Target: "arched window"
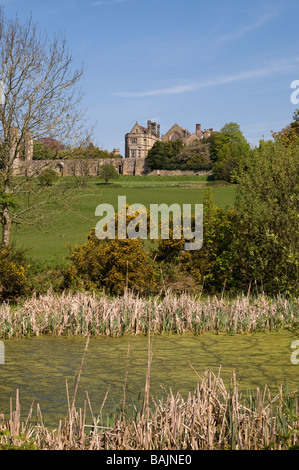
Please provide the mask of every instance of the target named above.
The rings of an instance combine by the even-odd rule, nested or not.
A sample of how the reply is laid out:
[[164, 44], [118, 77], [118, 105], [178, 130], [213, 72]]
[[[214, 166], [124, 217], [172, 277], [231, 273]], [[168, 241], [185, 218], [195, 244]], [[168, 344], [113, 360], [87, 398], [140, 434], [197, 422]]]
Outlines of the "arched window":
[[170, 137], [170, 141], [174, 141], [182, 138], [182, 136], [177, 132], [173, 132], [175, 133], [172, 133]]

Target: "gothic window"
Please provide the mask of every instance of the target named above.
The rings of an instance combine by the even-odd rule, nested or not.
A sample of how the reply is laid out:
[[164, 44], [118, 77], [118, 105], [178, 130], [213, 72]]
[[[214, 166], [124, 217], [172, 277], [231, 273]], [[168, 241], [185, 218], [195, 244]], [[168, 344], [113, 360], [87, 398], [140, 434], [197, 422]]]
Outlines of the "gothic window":
[[131, 140], [131, 144], [137, 144], [137, 138], [132, 138]]
[[181, 135], [177, 132], [175, 132], [171, 135], [170, 139], [171, 141], [175, 141], [176, 140], [181, 139]]
[[131, 157], [134, 158], [136, 157], [136, 150], [135, 149], [131, 149]]

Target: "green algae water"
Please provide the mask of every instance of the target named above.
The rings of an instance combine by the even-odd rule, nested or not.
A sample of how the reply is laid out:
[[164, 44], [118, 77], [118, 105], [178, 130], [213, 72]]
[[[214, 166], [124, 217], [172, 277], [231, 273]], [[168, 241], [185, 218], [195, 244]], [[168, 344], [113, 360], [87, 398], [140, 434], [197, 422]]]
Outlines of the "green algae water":
[[[281, 332], [258, 333], [247, 335], [214, 334], [206, 333], [199, 336], [187, 335], [162, 335], [153, 337], [151, 374], [150, 378], [151, 394], [156, 398], [164, 398], [170, 387], [174, 393], [180, 392], [186, 398], [189, 391], [193, 392], [200, 376], [208, 369], [217, 374], [221, 365], [221, 376], [227, 386], [232, 376], [232, 372], [236, 371], [240, 392], [252, 391], [267, 384], [275, 394], [280, 385], [286, 384], [291, 392], [299, 389], [299, 366], [291, 362], [291, 343], [299, 338], [290, 332]], [[16, 339], [3, 341], [5, 349], [5, 363], [0, 365], [0, 413], [9, 414], [11, 396], [14, 401], [18, 388], [21, 405], [21, 416], [25, 420], [32, 402], [40, 405], [45, 426], [57, 428], [60, 419], [64, 419], [68, 411], [67, 387], [72, 401], [76, 375], [79, 371], [86, 343], [86, 338], [41, 336], [28, 339]], [[99, 414], [106, 392], [109, 390], [104, 409], [107, 414], [120, 407], [123, 398], [125, 378], [127, 371], [126, 404], [140, 405], [144, 389], [148, 360], [148, 338], [137, 336], [126, 336], [117, 338], [91, 337], [85, 356], [76, 399], [76, 408], [83, 407], [87, 391], [94, 415]]]

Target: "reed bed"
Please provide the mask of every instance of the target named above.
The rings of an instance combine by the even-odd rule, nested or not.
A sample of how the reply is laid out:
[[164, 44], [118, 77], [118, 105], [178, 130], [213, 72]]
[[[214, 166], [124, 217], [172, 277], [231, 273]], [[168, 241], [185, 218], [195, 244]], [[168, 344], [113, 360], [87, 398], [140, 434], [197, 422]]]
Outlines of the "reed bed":
[[182, 334], [186, 333], [221, 332], [247, 333], [261, 331], [271, 331], [289, 327], [296, 328], [299, 324], [299, 299], [289, 299], [279, 296], [271, 299], [264, 295], [254, 296], [240, 296], [233, 299], [220, 298], [215, 296], [204, 298], [183, 294], [177, 296], [169, 292], [165, 295], [148, 298], [143, 298], [128, 292], [124, 296], [111, 298], [107, 296], [87, 293], [70, 293], [56, 294], [50, 292], [44, 295], [28, 298], [22, 305], [14, 306], [5, 303], [0, 306], [0, 338], [6, 339], [16, 337], [36, 336], [45, 334], [58, 335], [70, 335], [119, 336], [127, 334], [146, 335], [150, 332], [155, 334], [170, 333]]
[[[273, 398], [268, 388], [256, 390], [256, 396], [242, 396], [239, 392], [235, 375], [232, 376], [230, 387], [226, 388], [221, 378], [220, 370], [218, 376], [208, 370], [198, 380], [197, 388], [184, 400], [179, 394], [174, 395], [170, 389], [167, 398], [163, 401], [155, 402], [150, 396], [149, 375], [146, 380], [144, 404], [140, 411], [135, 410], [135, 415], [127, 415], [125, 410], [114, 415], [111, 423], [104, 422], [99, 415], [95, 417], [87, 392], [84, 408], [77, 411], [74, 400], [69, 399], [69, 412], [63, 423], [60, 421], [57, 429], [49, 430], [44, 426], [41, 411], [38, 406], [39, 424], [33, 426], [31, 422], [32, 407], [25, 422], [20, 422], [20, 408], [18, 392], [16, 398], [15, 410], [11, 405], [10, 417], [6, 418], [0, 414], [0, 449], [9, 449], [14, 448], [52, 450], [263, 450], [267, 449], [276, 450], [299, 449], [299, 433], [298, 397], [286, 394], [282, 387]], [[88, 410], [91, 416], [89, 423], [86, 418]]]

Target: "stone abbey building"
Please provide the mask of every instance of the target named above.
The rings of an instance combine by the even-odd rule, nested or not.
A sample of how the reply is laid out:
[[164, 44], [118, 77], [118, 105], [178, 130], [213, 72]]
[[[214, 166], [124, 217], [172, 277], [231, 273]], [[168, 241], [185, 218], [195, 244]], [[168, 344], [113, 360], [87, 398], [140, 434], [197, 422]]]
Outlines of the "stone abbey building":
[[[14, 172], [16, 176], [37, 175], [46, 168], [50, 168], [56, 171], [62, 176], [99, 176], [101, 165], [109, 163], [115, 166], [120, 175], [139, 175], [150, 174], [151, 171], [147, 164], [147, 156], [148, 152], [157, 140], [162, 142], [180, 140], [187, 144], [196, 140], [200, 140], [211, 135], [214, 129], [207, 129], [203, 131], [200, 124], [196, 124], [195, 131], [196, 132], [192, 133], [175, 123], [163, 136], [160, 132], [160, 125], [148, 119], [146, 128], [136, 123], [130, 132], [125, 135], [125, 158], [91, 159], [78, 159], [51, 160], [46, 161], [38, 160], [33, 160], [33, 137], [31, 133], [28, 133], [25, 139], [25, 156], [24, 160], [18, 159], [14, 160]], [[160, 171], [156, 170], [153, 174], [168, 174], [173, 173], [178, 174], [178, 172]], [[113, 153], [118, 154], [120, 149], [114, 149]], [[190, 172], [183, 173], [196, 173], [201, 174], [206, 172]]]

